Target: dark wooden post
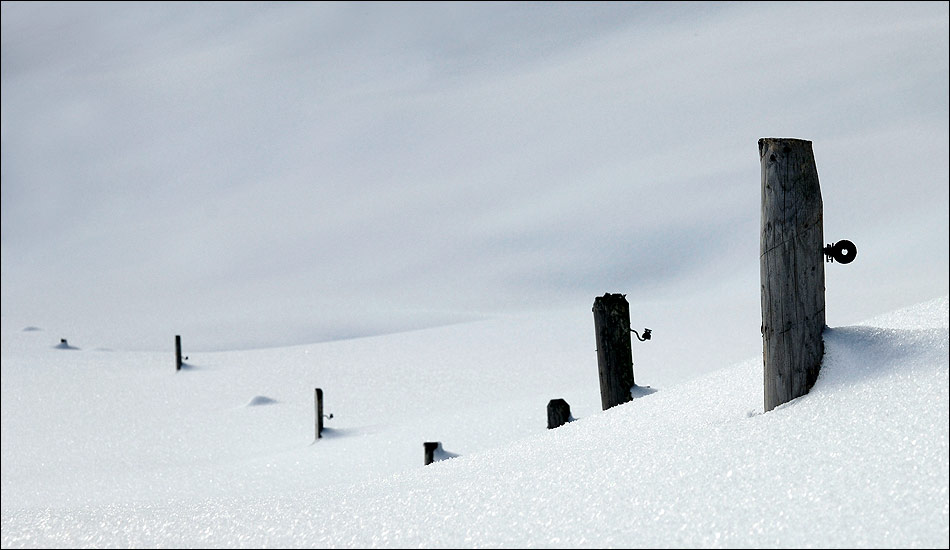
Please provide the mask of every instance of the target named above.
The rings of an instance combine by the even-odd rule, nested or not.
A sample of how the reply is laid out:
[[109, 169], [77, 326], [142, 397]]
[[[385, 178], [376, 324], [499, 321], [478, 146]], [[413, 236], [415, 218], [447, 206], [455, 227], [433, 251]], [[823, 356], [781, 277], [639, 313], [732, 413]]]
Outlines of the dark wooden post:
[[316, 414], [315, 427], [316, 439], [322, 438], [323, 422], [324, 415], [323, 414], [323, 390], [320, 388], [315, 388], [315, 416]]
[[424, 465], [428, 465], [434, 462], [434, 454], [435, 452], [441, 444], [440, 442], [424, 442]]
[[630, 332], [629, 306], [623, 294], [607, 294], [596, 298], [593, 307], [600, 385], [603, 410], [632, 400], [630, 390], [635, 385], [633, 369]]
[[571, 416], [569, 404], [563, 399], [553, 399], [549, 401], [547, 408], [548, 429], [554, 429], [570, 421]]
[[175, 351], [176, 371], [180, 371], [182, 367], [181, 339], [180, 335], [175, 335]]
[[818, 175], [811, 142], [799, 139], [761, 138], [758, 143], [760, 157], [762, 199], [761, 210], [760, 271], [764, 377], [764, 410], [769, 411], [778, 406], [806, 394], [817, 380], [823, 353], [822, 332], [825, 326], [823, 231], [823, 210]]

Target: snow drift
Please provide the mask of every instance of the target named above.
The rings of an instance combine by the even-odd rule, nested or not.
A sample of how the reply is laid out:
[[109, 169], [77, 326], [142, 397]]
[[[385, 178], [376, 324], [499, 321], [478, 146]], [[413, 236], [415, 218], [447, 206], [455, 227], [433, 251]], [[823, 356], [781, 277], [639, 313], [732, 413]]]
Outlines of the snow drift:
[[[80, 351], [64, 355], [50, 349], [44, 333], [3, 326], [2, 413], [2, 546], [33, 546], [582, 547], [830, 547], [948, 547], [948, 301], [945, 297], [852, 326], [828, 328], [822, 373], [811, 393], [763, 415], [760, 358], [681, 384], [665, 387], [608, 411], [601, 411], [589, 334], [570, 336], [578, 325], [560, 318], [561, 335], [529, 318], [511, 318], [380, 337], [290, 348], [199, 355], [192, 371], [175, 373], [170, 354]], [[313, 386], [326, 390], [327, 411], [336, 413], [321, 441], [313, 442]], [[546, 431], [544, 405], [553, 397], [566, 397], [577, 421]], [[440, 441], [458, 457], [422, 467], [423, 441]], [[270, 396], [280, 407], [242, 407], [248, 395]], [[524, 341], [534, 342], [533, 361], [522, 361]]]

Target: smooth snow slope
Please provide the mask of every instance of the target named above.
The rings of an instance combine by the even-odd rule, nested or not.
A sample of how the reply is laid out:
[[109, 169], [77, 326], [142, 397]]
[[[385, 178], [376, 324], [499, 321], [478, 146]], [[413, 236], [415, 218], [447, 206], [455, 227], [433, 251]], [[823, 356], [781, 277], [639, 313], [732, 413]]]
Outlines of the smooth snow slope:
[[[3, 546], [376, 546], [399, 547], [547, 546], [622, 547], [727, 546], [948, 547], [948, 301], [946, 297], [853, 326], [829, 329], [823, 371], [811, 394], [763, 415], [759, 358], [640, 398], [602, 413], [588, 349], [561, 353], [592, 338], [573, 337], [571, 322], [505, 319], [390, 336], [284, 349], [202, 355], [193, 367], [174, 374], [168, 355], [52, 349], [50, 333], [3, 328]], [[312, 445], [312, 386], [324, 387], [333, 419], [328, 437]], [[552, 397], [565, 397], [579, 420], [555, 430], [544, 430], [544, 405]], [[438, 440], [461, 457], [422, 467], [422, 441]], [[266, 406], [246, 406], [259, 395], [277, 401]]]

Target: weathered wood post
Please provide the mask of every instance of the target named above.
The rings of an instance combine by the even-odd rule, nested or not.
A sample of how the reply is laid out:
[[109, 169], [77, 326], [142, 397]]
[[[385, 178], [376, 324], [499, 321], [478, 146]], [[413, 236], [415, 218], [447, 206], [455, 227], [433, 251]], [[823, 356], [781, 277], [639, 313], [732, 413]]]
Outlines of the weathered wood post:
[[182, 367], [181, 339], [180, 335], [175, 335], [175, 353], [176, 371], [180, 371]]
[[633, 400], [629, 390], [635, 385], [633, 369], [630, 332], [629, 305], [623, 294], [606, 294], [595, 299], [593, 310], [596, 338], [599, 376], [603, 410]]
[[817, 379], [824, 350], [822, 335], [825, 324], [823, 233], [823, 209], [818, 175], [811, 142], [799, 139], [763, 138], [758, 141], [761, 170], [761, 217], [760, 268], [764, 379], [764, 410], [769, 411], [782, 404], [807, 394]]
[[315, 391], [315, 435], [316, 433], [315, 439], [319, 439], [322, 438], [323, 422], [324, 415], [323, 414], [323, 390], [320, 388], [316, 388]]
[[424, 465], [428, 465], [434, 462], [434, 454], [435, 452], [441, 444], [440, 442], [424, 442]]
[[563, 399], [553, 399], [549, 401], [547, 408], [548, 429], [554, 429], [570, 421], [571, 415], [569, 404]]

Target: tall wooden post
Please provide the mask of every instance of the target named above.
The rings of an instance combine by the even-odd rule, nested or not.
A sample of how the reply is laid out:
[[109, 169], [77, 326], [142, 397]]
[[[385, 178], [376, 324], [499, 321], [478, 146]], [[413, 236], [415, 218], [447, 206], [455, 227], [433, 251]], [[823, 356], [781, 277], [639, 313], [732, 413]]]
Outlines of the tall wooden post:
[[632, 400], [630, 390], [635, 385], [633, 369], [630, 331], [629, 306], [624, 294], [607, 294], [594, 300], [593, 311], [597, 349], [598, 366], [603, 410]]
[[761, 170], [761, 217], [760, 268], [764, 379], [764, 410], [769, 411], [778, 406], [806, 394], [817, 379], [824, 350], [822, 336], [825, 323], [823, 232], [822, 202], [817, 170], [811, 142], [799, 139], [763, 138], [758, 141]]
[[315, 391], [315, 439], [322, 438], [323, 422], [323, 390], [320, 388], [316, 388]]
[[175, 335], [175, 353], [176, 371], [180, 371], [182, 367], [181, 339], [180, 335]]

